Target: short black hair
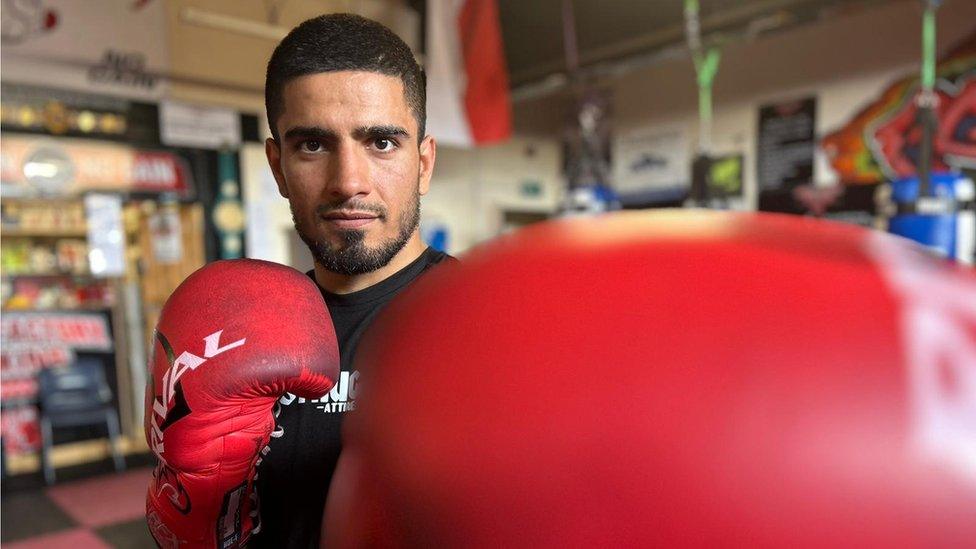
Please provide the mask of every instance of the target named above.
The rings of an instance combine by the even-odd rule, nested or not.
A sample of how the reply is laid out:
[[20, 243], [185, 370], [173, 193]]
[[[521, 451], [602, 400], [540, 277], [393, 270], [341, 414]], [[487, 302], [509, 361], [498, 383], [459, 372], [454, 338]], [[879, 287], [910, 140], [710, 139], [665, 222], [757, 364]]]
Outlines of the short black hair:
[[391, 30], [379, 23], [354, 14], [336, 13], [312, 18], [295, 27], [276, 47], [267, 65], [265, 99], [268, 121], [272, 135], [279, 141], [276, 123], [283, 111], [283, 88], [291, 79], [310, 74], [341, 71], [366, 71], [397, 77], [402, 81], [406, 101], [418, 124], [418, 144], [425, 134], [426, 108], [426, 92], [424, 76], [409, 47]]

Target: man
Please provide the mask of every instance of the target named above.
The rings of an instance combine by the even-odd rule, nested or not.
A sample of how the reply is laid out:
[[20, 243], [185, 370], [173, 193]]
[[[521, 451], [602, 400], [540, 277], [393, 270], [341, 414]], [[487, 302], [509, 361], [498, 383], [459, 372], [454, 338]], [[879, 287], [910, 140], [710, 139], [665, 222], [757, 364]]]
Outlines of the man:
[[[350, 14], [332, 14], [308, 20], [291, 31], [274, 51], [267, 68], [266, 105], [272, 136], [266, 143], [267, 156], [281, 193], [289, 202], [297, 231], [312, 253], [315, 264], [312, 276], [325, 297], [338, 337], [342, 371], [336, 387], [319, 399], [306, 400], [287, 394], [281, 399], [276, 431], [259, 468], [257, 486], [261, 522], [258, 533], [252, 538], [251, 547], [318, 547], [323, 507], [341, 446], [340, 429], [343, 415], [355, 408], [358, 374], [351, 365], [361, 336], [385, 304], [426, 270], [449, 257], [424, 245], [419, 234], [420, 197], [428, 191], [436, 154], [435, 139], [425, 135], [425, 84], [421, 70], [406, 44], [381, 24]], [[315, 330], [316, 326], [294, 326], [300, 330]]]

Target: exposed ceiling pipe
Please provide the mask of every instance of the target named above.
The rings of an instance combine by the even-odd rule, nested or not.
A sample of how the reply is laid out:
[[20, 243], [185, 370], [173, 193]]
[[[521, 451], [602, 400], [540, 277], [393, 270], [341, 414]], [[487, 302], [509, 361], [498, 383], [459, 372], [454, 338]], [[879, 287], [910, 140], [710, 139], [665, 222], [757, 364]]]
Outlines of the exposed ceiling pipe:
[[579, 69], [579, 59], [577, 35], [574, 11], [571, 0], [563, 0], [562, 5], [562, 22], [565, 62], [566, 69], [568, 73], [573, 74]]
[[[684, 39], [684, 22], [628, 40], [591, 50], [579, 56], [580, 65], [578, 72], [580, 78], [593, 81], [614, 79], [629, 73], [668, 61], [685, 58], [690, 52]], [[802, 5], [806, 0], [764, 0], [756, 3], [747, 3], [703, 18], [701, 24], [708, 42], [725, 44], [752, 40], [759, 34], [787, 29], [802, 23], [795, 15], [784, 10], [788, 7]], [[563, 91], [570, 85], [571, 81], [558, 65], [548, 66], [550, 72], [540, 78], [513, 87], [511, 94], [512, 101], [517, 103], [543, 97]], [[848, 15], [869, 6], [879, 4], [882, 0], [850, 0], [844, 3], [844, 14]], [[707, 29], [719, 29], [737, 26], [735, 30], [707, 32]], [[625, 54], [618, 57], [610, 58], [613, 54]]]
[[[229, 32], [278, 42], [286, 36], [292, 29], [276, 24], [264, 23], [250, 19], [223, 14], [192, 7], [185, 7], [179, 11], [179, 22], [198, 27]], [[350, 0], [345, 0], [345, 11], [361, 14], [370, 18], [370, 12], [364, 12], [358, 1], [350, 7]], [[275, 21], [280, 15], [277, 11], [281, 5], [276, 3], [269, 11], [268, 17]], [[414, 54], [419, 64], [423, 64], [424, 56], [415, 50]], [[412, 8], [405, 6], [400, 9], [415, 12]], [[411, 42], [411, 49], [419, 47]], [[400, 4], [391, 4], [394, 9]], [[403, 30], [394, 27], [393, 31]], [[397, 17], [403, 17], [401, 12]]]
[[[617, 58], [659, 47], [673, 42], [684, 41], [685, 25], [683, 21], [631, 38], [606, 44], [580, 53], [578, 60], [579, 65], [584, 66]], [[768, 14], [773, 11], [791, 8], [799, 4], [808, 3], [810, 0], [755, 0], [714, 13], [702, 18], [701, 24], [703, 32], [732, 25], [744, 23]], [[512, 75], [513, 81], [533, 80], [545, 74], [561, 70], [564, 60], [553, 60], [552, 62]]]
[[187, 7], [180, 10], [179, 17], [181, 22], [195, 26], [226, 31], [275, 41], [279, 41], [286, 36], [290, 29], [278, 25], [274, 25], [243, 18], [226, 15], [191, 7]]

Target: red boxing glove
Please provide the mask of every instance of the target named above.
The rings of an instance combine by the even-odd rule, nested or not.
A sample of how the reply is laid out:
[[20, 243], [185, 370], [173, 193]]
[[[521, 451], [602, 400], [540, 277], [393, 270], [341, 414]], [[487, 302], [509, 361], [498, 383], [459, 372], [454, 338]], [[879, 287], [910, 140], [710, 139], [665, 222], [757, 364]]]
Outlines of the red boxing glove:
[[397, 298], [375, 321], [357, 356], [361, 390], [357, 411], [346, 420], [344, 451], [330, 491], [325, 528], [332, 548], [360, 546], [462, 547], [838, 547], [971, 546], [976, 540], [976, 275], [926, 254], [909, 241], [857, 227], [799, 217], [725, 212], [633, 212], [537, 225], [470, 252], [457, 267], [431, 272]]
[[161, 547], [242, 548], [257, 524], [253, 488], [256, 466], [274, 428], [274, 407], [278, 398], [287, 391], [306, 398], [316, 398], [328, 392], [339, 374], [339, 358], [336, 338], [329, 313], [318, 289], [306, 275], [285, 266], [257, 260], [216, 261], [194, 273], [179, 286], [165, 304], [156, 330], [146, 402], [145, 432], [151, 449], [160, 461], [153, 474], [147, 497], [147, 519], [153, 536]]

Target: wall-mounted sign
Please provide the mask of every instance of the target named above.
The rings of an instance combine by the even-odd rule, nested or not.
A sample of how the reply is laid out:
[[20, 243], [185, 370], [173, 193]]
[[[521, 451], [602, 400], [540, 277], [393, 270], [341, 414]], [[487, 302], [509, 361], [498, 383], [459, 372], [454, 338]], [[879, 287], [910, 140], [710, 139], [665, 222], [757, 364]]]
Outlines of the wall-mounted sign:
[[730, 197], [743, 196], [743, 156], [739, 154], [730, 154], [728, 155], [716, 155], [711, 158], [708, 177], [709, 197]]
[[108, 49], [104, 53], [99, 63], [89, 68], [88, 73], [89, 80], [93, 82], [124, 84], [138, 88], [153, 89], [157, 83], [157, 78], [148, 71], [146, 65], [146, 56], [141, 52], [126, 52]]
[[811, 97], [799, 100], [761, 106], [759, 113], [757, 159], [757, 173], [760, 191], [790, 189], [798, 185], [810, 183], [813, 177], [816, 117], [816, 99]]
[[4, 450], [9, 455], [19, 455], [36, 450], [40, 445], [40, 438], [39, 423], [37, 415], [37, 408], [33, 406], [19, 406], [4, 410], [1, 416]]
[[0, 144], [0, 192], [4, 196], [23, 196], [46, 195], [70, 196], [93, 190], [121, 192], [170, 192], [186, 195], [192, 192], [193, 186], [190, 168], [181, 157], [173, 153], [162, 151], [142, 151], [115, 144], [82, 140], [40, 138], [25, 136], [6, 135]]
[[524, 180], [519, 185], [519, 195], [526, 198], [537, 198], [542, 196], [543, 192], [543, 184], [537, 180]]
[[191, 189], [191, 172], [183, 159], [172, 153], [160, 151], [135, 151], [133, 161], [130, 186], [133, 191], [146, 192], [174, 192], [180, 194], [187, 194]]
[[148, 220], [148, 225], [150, 233], [150, 241], [154, 259], [158, 264], [177, 264], [182, 262], [184, 256], [182, 242], [183, 233], [181, 220], [177, 204], [168, 202], [154, 212]]
[[623, 194], [639, 191], [671, 189], [687, 189], [690, 182], [690, 146], [686, 128], [677, 126], [672, 128], [647, 128], [623, 133], [615, 140], [614, 161], [614, 187]]
[[241, 117], [235, 110], [197, 106], [163, 100], [159, 109], [161, 142], [167, 146], [215, 149], [235, 148], [241, 144]]
[[75, 357], [70, 348], [62, 345], [31, 342], [11, 342], [4, 345], [0, 358], [0, 370], [4, 379], [11, 378], [29, 378], [42, 368], [67, 364]]
[[4, 451], [11, 455], [19, 454], [36, 450], [40, 442], [37, 409], [32, 404], [37, 392], [36, 373], [42, 369], [66, 365], [73, 359], [76, 351], [110, 352], [113, 345], [106, 316], [97, 313], [5, 312], [0, 320], [0, 389], [4, 405], [2, 420]]
[[102, 314], [74, 313], [6, 312], [0, 320], [0, 340], [5, 348], [10, 344], [24, 343], [57, 344], [80, 350], [107, 351], [112, 350], [112, 338], [105, 318]]
[[124, 275], [125, 269], [125, 236], [122, 219], [122, 201], [120, 195], [100, 194], [91, 193], [85, 196], [84, 201], [88, 226], [88, 257], [89, 269], [92, 274], [99, 277], [111, 277]]

